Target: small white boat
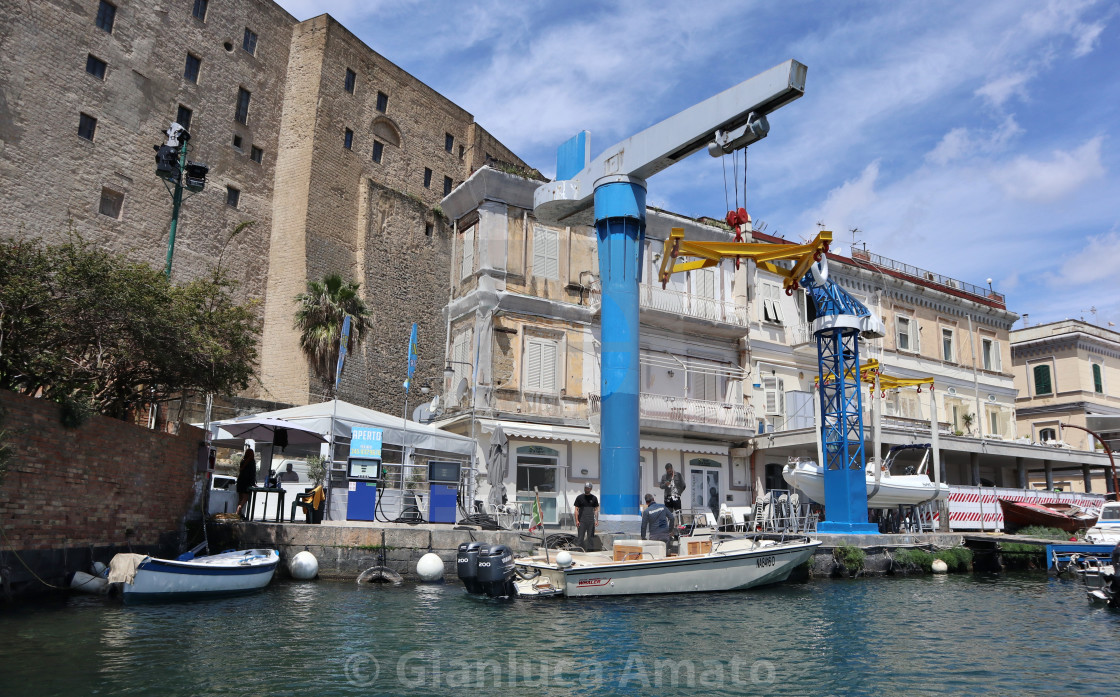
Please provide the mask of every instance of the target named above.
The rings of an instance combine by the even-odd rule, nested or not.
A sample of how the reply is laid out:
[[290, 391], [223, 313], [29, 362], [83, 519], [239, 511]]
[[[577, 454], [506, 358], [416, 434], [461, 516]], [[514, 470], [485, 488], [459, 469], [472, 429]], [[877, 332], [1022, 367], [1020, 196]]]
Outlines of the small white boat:
[[[927, 473], [930, 458], [928, 445], [896, 446], [891, 448], [883, 465], [882, 475], [876, 483], [877, 464], [871, 462], [866, 468], [866, 486], [868, 501], [868, 508], [885, 509], [921, 504], [947, 498], [949, 494], [949, 486], [943, 482], [937, 488]], [[813, 461], [799, 458], [791, 458], [783, 470], [783, 477], [790, 486], [800, 490], [815, 502], [825, 505], [823, 468]], [[922, 450], [926, 451], [920, 464], [902, 473], [892, 472], [891, 468], [899, 454], [909, 450]]]
[[1115, 544], [1120, 543], [1120, 502], [1105, 502], [1101, 509], [1096, 523], [1086, 531], [1085, 541], [1095, 544]]
[[173, 600], [234, 595], [255, 592], [269, 585], [280, 559], [278, 551], [271, 549], [252, 549], [244, 551], [230, 551], [213, 555], [174, 560], [135, 554], [116, 554], [110, 564], [109, 583], [120, 583], [125, 602], [151, 600]]
[[724, 591], [745, 589], [785, 581], [796, 567], [808, 559], [822, 542], [803, 537], [792, 539], [713, 535], [680, 538], [681, 555], [667, 557], [664, 543], [639, 540], [616, 540], [612, 552], [570, 552], [563, 550], [514, 559], [512, 551], [504, 545], [462, 544], [457, 555], [459, 577], [470, 592], [499, 597], [542, 597], [562, 595], [573, 597]]

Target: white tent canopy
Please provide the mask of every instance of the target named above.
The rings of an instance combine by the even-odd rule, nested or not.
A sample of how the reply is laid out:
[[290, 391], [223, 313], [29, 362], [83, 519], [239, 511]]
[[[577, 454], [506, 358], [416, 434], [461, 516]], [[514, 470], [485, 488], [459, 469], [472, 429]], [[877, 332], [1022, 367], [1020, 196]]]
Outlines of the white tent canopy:
[[[277, 418], [292, 422], [321, 434], [329, 439], [333, 422], [334, 437], [350, 439], [352, 427], [370, 427], [383, 429], [383, 444], [405, 446], [409, 448], [458, 454], [471, 458], [475, 452], [475, 441], [468, 437], [448, 432], [429, 425], [405, 420], [401, 418], [341, 401], [336, 400], [321, 403], [256, 414], [251, 418]], [[221, 426], [234, 423], [242, 419], [211, 422], [212, 441], [219, 443], [235, 440]]]

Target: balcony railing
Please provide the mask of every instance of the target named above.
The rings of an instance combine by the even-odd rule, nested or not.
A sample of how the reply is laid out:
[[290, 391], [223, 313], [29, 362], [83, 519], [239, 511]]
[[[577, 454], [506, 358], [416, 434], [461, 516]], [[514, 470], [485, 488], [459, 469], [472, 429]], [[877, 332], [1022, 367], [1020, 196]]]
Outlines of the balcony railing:
[[640, 288], [640, 303], [643, 308], [736, 325], [744, 327], [748, 325], [747, 308], [738, 306], [734, 303], [700, 297], [693, 294], [642, 284]]
[[678, 397], [641, 393], [640, 398], [640, 415], [646, 418], [694, 424], [743, 428], [754, 428], [755, 424], [753, 406], [709, 401]]
[[915, 278], [986, 299], [1005, 307], [1005, 296], [991, 289], [965, 282], [885, 257], [859, 249], [852, 249], [852, 259], [867, 262], [883, 268], [892, 270]]

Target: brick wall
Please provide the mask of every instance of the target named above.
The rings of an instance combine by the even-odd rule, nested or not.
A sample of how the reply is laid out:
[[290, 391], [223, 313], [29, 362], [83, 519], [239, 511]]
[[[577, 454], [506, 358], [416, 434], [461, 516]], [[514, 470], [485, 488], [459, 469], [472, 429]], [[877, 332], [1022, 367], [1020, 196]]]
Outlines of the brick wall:
[[[203, 431], [186, 425], [178, 436], [157, 432], [109, 418], [93, 415], [81, 426], [72, 430], [61, 427], [58, 404], [0, 391], [0, 402], [5, 412], [2, 425], [14, 450], [14, 460], [0, 486], [0, 520], [4, 533], [3, 553], [126, 545], [150, 547], [161, 543], [161, 537], [178, 531], [193, 499], [194, 463]], [[5, 563], [10, 569], [19, 565], [8, 559]]]

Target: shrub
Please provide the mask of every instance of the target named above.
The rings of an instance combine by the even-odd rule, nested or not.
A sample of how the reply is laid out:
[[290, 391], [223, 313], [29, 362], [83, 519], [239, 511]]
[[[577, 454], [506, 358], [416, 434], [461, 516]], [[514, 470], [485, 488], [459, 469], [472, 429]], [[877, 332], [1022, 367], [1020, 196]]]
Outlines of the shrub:
[[920, 569], [927, 573], [932, 571], [932, 564], [934, 560], [939, 559], [945, 562], [950, 572], [965, 572], [970, 569], [973, 556], [972, 551], [964, 547], [955, 547], [933, 553], [919, 549], [907, 549], [899, 550], [894, 556], [894, 562], [900, 566], [912, 570]]
[[833, 552], [833, 558], [851, 574], [855, 574], [863, 569], [866, 556], [865, 552], [860, 548], [855, 546], [842, 544], [835, 548]]

